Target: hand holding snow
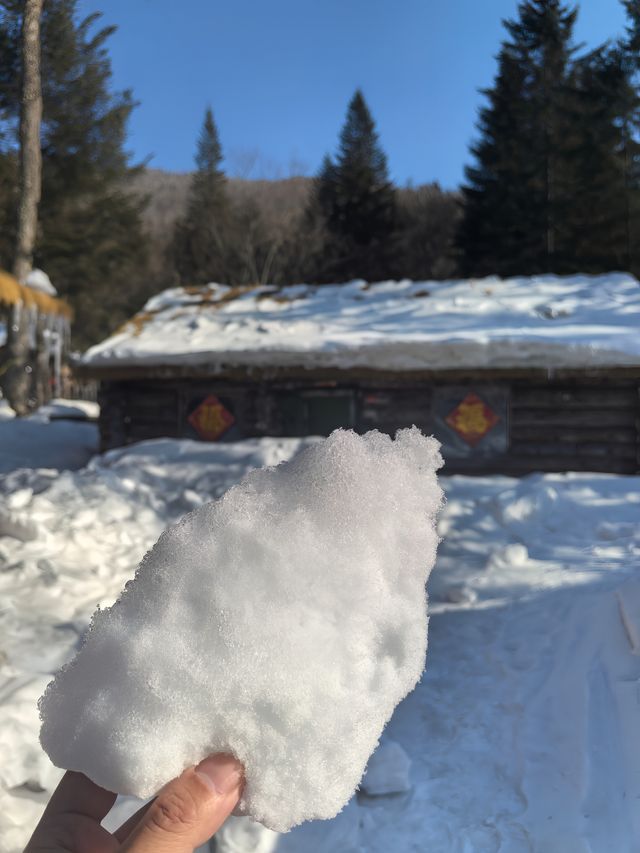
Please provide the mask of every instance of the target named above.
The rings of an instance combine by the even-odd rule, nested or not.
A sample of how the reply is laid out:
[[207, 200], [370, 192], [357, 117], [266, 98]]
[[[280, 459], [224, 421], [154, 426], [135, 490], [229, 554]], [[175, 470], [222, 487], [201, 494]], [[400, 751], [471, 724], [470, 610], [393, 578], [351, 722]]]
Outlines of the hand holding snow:
[[396, 704], [414, 687], [424, 667], [427, 633], [425, 584], [436, 554], [435, 516], [442, 500], [435, 472], [441, 464], [437, 443], [414, 428], [400, 431], [395, 440], [374, 431], [363, 436], [341, 430], [277, 467], [253, 471], [217, 501], [195, 511], [164, 532], [114, 606], [95, 615], [89, 637], [74, 661], [57, 675], [41, 700], [42, 744], [56, 765], [80, 771], [111, 791], [147, 796], [208, 754], [228, 751], [245, 765], [246, 785], [240, 809], [268, 826], [281, 832], [305, 820], [333, 817], [350, 798]]

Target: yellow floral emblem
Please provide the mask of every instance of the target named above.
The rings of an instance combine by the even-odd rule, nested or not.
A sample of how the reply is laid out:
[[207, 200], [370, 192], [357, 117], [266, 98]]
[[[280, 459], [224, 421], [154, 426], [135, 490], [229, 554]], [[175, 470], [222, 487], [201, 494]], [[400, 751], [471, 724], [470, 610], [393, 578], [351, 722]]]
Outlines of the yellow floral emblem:
[[444, 420], [465, 442], [472, 446], [476, 446], [487, 433], [499, 422], [500, 418], [477, 394], [470, 392], [464, 398], [450, 413]]
[[209, 394], [188, 417], [188, 421], [204, 441], [215, 441], [225, 433], [235, 422], [234, 416], [224, 406], [216, 396]]

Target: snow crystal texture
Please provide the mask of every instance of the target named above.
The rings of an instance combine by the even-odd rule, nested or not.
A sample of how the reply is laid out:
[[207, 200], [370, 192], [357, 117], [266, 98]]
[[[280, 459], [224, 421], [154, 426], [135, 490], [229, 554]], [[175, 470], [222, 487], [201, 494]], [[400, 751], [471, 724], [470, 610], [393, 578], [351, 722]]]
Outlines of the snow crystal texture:
[[436, 555], [435, 519], [442, 499], [435, 472], [441, 463], [437, 442], [414, 428], [398, 432], [395, 440], [374, 431], [363, 436], [341, 429], [279, 466], [253, 471], [217, 501], [204, 505], [164, 532], [112, 608], [97, 611], [84, 645], [72, 663], [60, 672], [41, 698], [42, 745], [56, 765], [81, 771], [109, 790], [145, 797], [209, 753], [230, 752], [245, 765], [246, 783], [240, 811], [281, 832], [307, 819], [334, 817], [350, 798], [396, 704], [414, 687], [424, 667], [427, 640], [426, 581]]

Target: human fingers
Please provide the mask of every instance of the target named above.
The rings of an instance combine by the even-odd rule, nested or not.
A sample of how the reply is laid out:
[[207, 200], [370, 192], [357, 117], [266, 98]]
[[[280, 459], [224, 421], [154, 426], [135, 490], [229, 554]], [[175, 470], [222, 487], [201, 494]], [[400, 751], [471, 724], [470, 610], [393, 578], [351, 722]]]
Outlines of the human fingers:
[[125, 841], [130, 835], [134, 829], [141, 820], [143, 816], [153, 804], [154, 800], [151, 800], [142, 806], [121, 825], [113, 834], [116, 839], [121, 843]]
[[243, 781], [243, 767], [237, 760], [228, 755], [215, 755], [207, 758], [196, 767], [188, 769], [178, 778], [162, 789], [120, 849], [122, 853], [191, 853], [194, 849], [207, 841], [219, 828], [235, 807], [240, 797]]
[[109, 853], [116, 848], [116, 843], [100, 824], [113, 805], [117, 795], [98, 786], [81, 773], [69, 771], [64, 776], [51, 798], [33, 835], [24, 853], [37, 853], [61, 849], [82, 853], [89, 850], [93, 853]]

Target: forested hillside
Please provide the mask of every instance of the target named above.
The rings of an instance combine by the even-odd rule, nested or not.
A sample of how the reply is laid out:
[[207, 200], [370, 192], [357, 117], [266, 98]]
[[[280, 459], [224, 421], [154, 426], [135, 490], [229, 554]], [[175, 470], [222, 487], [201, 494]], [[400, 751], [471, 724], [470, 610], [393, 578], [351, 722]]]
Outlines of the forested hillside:
[[[442, 191], [436, 183], [398, 189], [399, 206], [408, 226], [406, 239], [412, 246], [412, 259], [406, 256], [407, 264], [411, 260], [419, 278], [421, 269], [439, 279], [455, 273], [456, 266], [450, 251], [450, 245], [460, 213], [459, 207], [460, 197], [458, 193]], [[152, 249], [149, 260], [150, 271], [159, 284], [171, 281], [173, 272], [167, 253], [176, 223], [185, 214], [192, 173], [176, 173], [147, 167], [135, 174], [129, 185], [135, 195], [145, 202], [142, 212], [142, 221]], [[227, 178], [227, 191], [233, 205], [252, 207], [265, 225], [273, 244], [278, 245], [286, 239], [292, 228], [302, 222], [313, 192], [314, 179], [306, 175], [280, 179], [259, 179]]]

